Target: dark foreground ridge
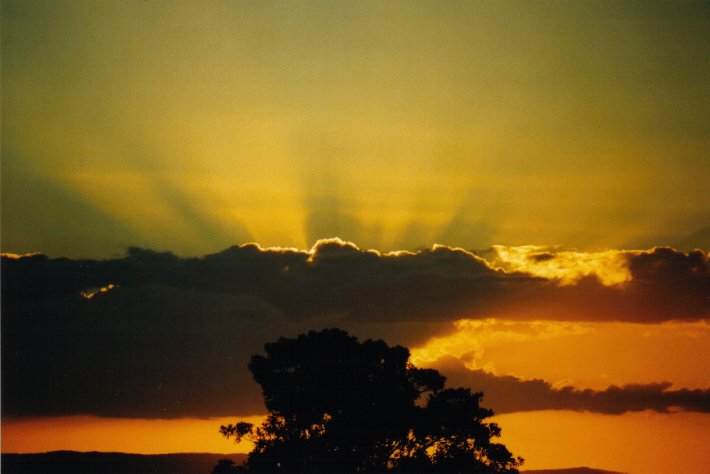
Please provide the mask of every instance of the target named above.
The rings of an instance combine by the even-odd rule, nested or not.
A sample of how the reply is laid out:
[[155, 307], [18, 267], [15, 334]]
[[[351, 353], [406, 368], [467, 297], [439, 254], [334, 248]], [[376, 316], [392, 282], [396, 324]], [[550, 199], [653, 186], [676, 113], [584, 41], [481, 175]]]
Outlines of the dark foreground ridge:
[[47, 453], [31, 454], [2, 454], [0, 467], [3, 474], [189, 474], [210, 474], [220, 459], [231, 459], [236, 464], [240, 464], [247, 456], [243, 454], [224, 454], [190, 453], [148, 455], [117, 453], [61, 451], [56, 451]]
[[577, 468], [557, 469], [530, 470], [526, 470], [520, 472], [523, 474], [627, 474], [621, 472], [615, 471], [611, 471], [596, 469], [585, 467], [581, 467]]
[[[238, 466], [245, 458], [246, 454], [224, 454], [190, 453], [151, 455], [116, 453], [60, 451], [32, 454], [2, 454], [1, 470], [3, 474], [124, 474], [209, 474], [220, 459], [231, 459]], [[625, 474], [619, 472], [581, 467], [577, 468], [520, 471], [524, 474]]]

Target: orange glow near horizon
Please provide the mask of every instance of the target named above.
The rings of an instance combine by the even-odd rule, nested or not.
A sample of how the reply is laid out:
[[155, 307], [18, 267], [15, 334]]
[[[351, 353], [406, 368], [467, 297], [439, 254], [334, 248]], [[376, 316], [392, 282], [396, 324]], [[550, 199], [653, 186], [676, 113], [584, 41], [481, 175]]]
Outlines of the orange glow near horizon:
[[610, 384], [645, 383], [672, 381], [675, 388], [710, 388], [710, 380], [705, 366], [690, 361], [707, 360], [710, 343], [710, 325], [706, 322], [671, 322], [654, 325], [627, 323], [602, 323], [543, 321], [511, 321], [487, 319], [483, 320], [458, 320], [449, 334], [431, 338], [424, 345], [410, 349], [413, 363], [421, 367], [435, 366], [437, 361], [448, 356], [461, 360], [470, 369], [481, 369], [500, 375], [514, 375], [523, 379], [541, 378], [555, 385], [572, 385], [578, 388], [606, 389]]
[[501, 415], [493, 418], [503, 430], [501, 440], [510, 451], [526, 459], [522, 469], [557, 469], [583, 466], [632, 474], [655, 473], [673, 473], [700, 474], [708, 471], [707, 442], [710, 438], [710, 414], [692, 413], [661, 414], [652, 412], [629, 413], [622, 415], [605, 415], [564, 411], [538, 411]]
[[[580, 466], [617, 470], [637, 474], [648, 472], [672, 472], [701, 473], [706, 460], [700, 456], [706, 451], [704, 444], [710, 437], [710, 414], [692, 413], [661, 414], [648, 412], [607, 415], [561, 411], [539, 411], [507, 414], [493, 417], [502, 429], [501, 441], [515, 454], [526, 458], [524, 469], [547, 469]], [[192, 452], [228, 454], [249, 452], [251, 445], [247, 443], [236, 444], [221, 437], [217, 431], [221, 424], [234, 423], [238, 418], [184, 419], [169, 420], [115, 419], [87, 416], [45, 417], [2, 420], [2, 453], [29, 453], [62, 450], [116, 452], [143, 454], [156, 454]], [[246, 417], [239, 419], [259, 424], [264, 417]]]
[[262, 416], [195, 419], [191, 418], [166, 420], [152, 419], [105, 418], [84, 415], [78, 416], [12, 418], [2, 419], [2, 453], [35, 453], [60, 450], [118, 452], [139, 454], [192, 453], [221, 453], [228, 454], [249, 452], [252, 447], [250, 442], [235, 443], [222, 437], [218, 431], [221, 425], [243, 421], [257, 424], [264, 420]]

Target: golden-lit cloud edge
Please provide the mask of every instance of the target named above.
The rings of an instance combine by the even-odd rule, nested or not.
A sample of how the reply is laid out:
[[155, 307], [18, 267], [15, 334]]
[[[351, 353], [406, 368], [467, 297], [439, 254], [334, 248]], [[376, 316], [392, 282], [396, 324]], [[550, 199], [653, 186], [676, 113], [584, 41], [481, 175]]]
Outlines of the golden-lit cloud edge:
[[[668, 247], [658, 247], [646, 250], [612, 250], [590, 253], [535, 246], [494, 246], [492, 256], [485, 258], [465, 249], [441, 245], [422, 250], [382, 252], [361, 249], [351, 242], [334, 238], [320, 240], [309, 250], [284, 247], [263, 247], [256, 243], [245, 244], [199, 258], [182, 258], [168, 252], [129, 248], [127, 257], [109, 260], [50, 259], [39, 254], [5, 257], [7, 270], [21, 272], [26, 262], [44, 261], [47, 268], [59, 268], [84, 282], [83, 288], [102, 288], [111, 283], [133, 289], [153, 284], [200, 289], [207, 285], [214, 294], [239, 295], [260, 301], [280, 314], [308, 318], [316, 314], [337, 314], [358, 319], [376, 317], [416, 320], [452, 320], [468, 318], [495, 317], [506, 319], [655, 321], [704, 319], [710, 315], [710, 268], [708, 254], [700, 250], [681, 252]], [[260, 276], [259, 283], [228, 280], [219, 272], [228, 270], [228, 274], [244, 276], [250, 271]], [[294, 310], [291, 303], [304, 303]], [[175, 271], [184, 278], [177, 280]]]

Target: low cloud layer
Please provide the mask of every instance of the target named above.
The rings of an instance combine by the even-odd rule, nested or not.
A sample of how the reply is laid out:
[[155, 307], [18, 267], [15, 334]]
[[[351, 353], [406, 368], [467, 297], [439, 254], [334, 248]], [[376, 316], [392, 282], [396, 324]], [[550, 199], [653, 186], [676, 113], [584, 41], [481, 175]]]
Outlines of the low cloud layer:
[[555, 388], [549, 382], [539, 379], [525, 380], [512, 376], [498, 376], [482, 370], [469, 370], [458, 359], [448, 357], [433, 365], [446, 375], [448, 384], [466, 386], [485, 393], [484, 404], [499, 414], [522, 411], [547, 410], [565, 410], [584, 411], [608, 414], [620, 414], [628, 412], [650, 410], [665, 413], [677, 410], [710, 413], [710, 389], [671, 389], [673, 384], [669, 382], [662, 382], [643, 384], [628, 384], [621, 386], [612, 385], [604, 390], [578, 389], [570, 386]]
[[52, 415], [85, 413], [105, 416], [152, 417], [210, 416], [263, 413], [258, 389], [245, 369], [249, 356], [260, 351], [265, 342], [317, 328], [339, 326], [363, 338], [374, 337], [412, 347], [440, 331], [449, 330], [451, 322], [459, 318], [498, 317], [510, 319], [538, 319], [655, 322], [677, 319], [694, 320], [710, 318], [710, 273], [707, 255], [699, 251], [684, 254], [667, 248], [619, 254], [632, 278], [619, 284], [607, 285], [592, 273], [566, 284], [523, 271], [504, 270], [470, 252], [441, 246], [418, 252], [381, 253], [363, 250], [339, 240], [320, 241], [311, 251], [260, 248], [256, 245], [244, 245], [200, 258], [181, 258], [172, 254], [132, 248], [125, 258], [109, 260], [50, 259], [44, 256], [2, 257], [2, 382], [4, 415]]

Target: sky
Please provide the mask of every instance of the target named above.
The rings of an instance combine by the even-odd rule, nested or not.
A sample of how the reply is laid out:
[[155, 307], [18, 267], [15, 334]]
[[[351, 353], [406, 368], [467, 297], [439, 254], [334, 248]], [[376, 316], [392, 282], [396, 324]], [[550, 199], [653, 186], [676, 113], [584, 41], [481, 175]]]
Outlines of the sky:
[[[409, 347], [415, 364], [439, 369], [452, 384], [480, 388], [499, 417], [504, 441], [532, 469], [581, 465], [639, 473], [660, 466], [674, 473], [660, 435], [671, 431], [683, 472], [702, 472], [708, 468], [702, 440], [710, 438], [710, 198], [706, 189], [710, 178], [710, 9], [706, 2], [533, 2], [153, 1], [2, 1], [2, 229], [2, 452], [60, 449], [154, 452], [246, 450], [221, 439], [215, 430], [228, 417], [262, 417], [265, 411], [245, 363], [269, 341], [335, 325], [363, 339], [375, 338]], [[163, 445], [126, 444], [124, 432], [163, 433]]]

